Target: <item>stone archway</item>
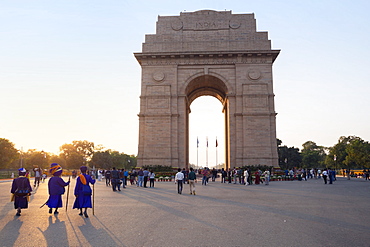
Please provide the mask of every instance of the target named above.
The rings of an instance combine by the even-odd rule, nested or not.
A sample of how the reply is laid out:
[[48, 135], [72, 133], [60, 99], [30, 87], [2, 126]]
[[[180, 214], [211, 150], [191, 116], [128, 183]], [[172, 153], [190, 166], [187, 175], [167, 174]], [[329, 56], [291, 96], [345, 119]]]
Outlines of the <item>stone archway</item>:
[[[227, 97], [228, 89], [225, 83], [219, 78], [212, 75], [202, 75], [191, 79], [190, 83], [185, 83], [186, 87], [185, 90], [186, 98], [187, 102], [185, 111], [187, 115], [186, 130], [187, 148], [185, 156], [187, 159], [186, 164], [189, 164], [189, 115], [191, 112], [190, 106], [193, 101], [197, 98], [203, 96], [212, 96], [219, 100], [223, 106], [223, 111], [225, 119], [225, 152], [225, 157], [229, 156], [227, 147], [229, 135], [227, 125], [229, 117], [226, 113], [227, 105]], [[225, 163], [228, 168], [228, 161], [226, 157]]]
[[139, 120], [139, 137], [138, 166], [155, 165], [163, 165], [175, 167], [187, 167], [189, 158], [188, 123], [189, 106], [194, 99], [202, 95], [210, 95], [216, 97], [223, 103], [225, 116], [226, 167], [240, 167], [246, 165], [260, 165], [278, 166], [278, 161], [276, 139], [276, 130], [272, 76], [272, 65], [280, 51], [272, 49], [266, 32], [257, 32], [255, 19], [253, 14], [242, 14], [234, 15], [229, 11], [220, 11], [202, 10], [202, 11], [182, 13], [178, 16], [158, 16], [157, 33], [153, 35], [147, 35], [143, 47], [142, 53], [134, 53], [142, 68], [142, 75]]

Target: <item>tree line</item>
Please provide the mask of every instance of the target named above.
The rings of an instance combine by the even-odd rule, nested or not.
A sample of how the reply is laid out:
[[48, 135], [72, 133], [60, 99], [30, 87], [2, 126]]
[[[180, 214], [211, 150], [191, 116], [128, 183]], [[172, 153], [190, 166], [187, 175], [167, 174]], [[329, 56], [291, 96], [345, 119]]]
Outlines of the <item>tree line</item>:
[[320, 168], [343, 169], [366, 169], [370, 168], [370, 143], [361, 139], [360, 137], [354, 136], [341, 136], [338, 141], [334, 146], [330, 147], [319, 146], [314, 141], [307, 141], [301, 146], [303, 147], [301, 151], [295, 147], [291, 147], [283, 146], [281, 140], [277, 139], [278, 148], [279, 164], [280, 168], [285, 169], [290, 169], [295, 167], [300, 168]]
[[[59, 155], [31, 149], [25, 152], [16, 149], [13, 143], [6, 139], [0, 137], [0, 169], [15, 169], [21, 166], [30, 169], [36, 166], [47, 168], [52, 163], [60, 163], [64, 169], [77, 169], [83, 164], [93, 167], [105, 169], [110, 169], [111, 167], [131, 169], [137, 166], [137, 160], [135, 155], [130, 155], [102, 147], [101, 145], [95, 146], [93, 142], [83, 141], [74, 141], [70, 144], [65, 144], [61, 146]], [[296, 147], [288, 147], [282, 144], [281, 140], [277, 138], [277, 144], [279, 163], [280, 169], [303, 168], [312, 168], [353, 169], [359, 169], [370, 168], [370, 143], [356, 136], [341, 136], [333, 147], [318, 146], [314, 141], [307, 141], [302, 146], [302, 150]]]
[[130, 155], [102, 147], [101, 145], [95, 146], [93, 142], [85, 141], [74, 141], [70, 144], [64, 144], [60, 147], [60, 151], [59, 155], [33, 149], [23, 152], [15, 148], [13, 143], [4, 138], [0, 138], [0, 169], [15, 169], [21, 167], [28, 169], [32, 169], [35, 165], [44, 169], [48, 169], [51, 163], [57, 163], [66, 169], [77, 169], [82, 165], [105, 169], [110, 169], [115, 166], [118, 169], [131, 169], [136, 166], [137, 160], [135, 155]]

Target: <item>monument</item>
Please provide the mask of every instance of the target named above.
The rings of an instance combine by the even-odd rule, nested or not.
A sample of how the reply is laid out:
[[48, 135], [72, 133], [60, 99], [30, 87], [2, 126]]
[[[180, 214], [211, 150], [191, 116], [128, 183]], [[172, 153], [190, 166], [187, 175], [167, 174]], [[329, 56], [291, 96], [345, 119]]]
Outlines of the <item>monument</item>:
[[225, 120], [225, 159], [226, 168], [241, 167], [247, 165], [265, 165], [278, 167], [278, 159], [276, 137], [276, 116], [274, 105], [272, 66], [280, 51], [271, 49], [271, 42], [268, 38], [268, 32], [256, 32], [256, 21], [253, 14], [234, 14], [230, 11], [222, 11], [203, 10], [194, 12], [183, 12], [178, 16], [159, 16], [156, 28], [156, 34], [146, 35], [142, 48], [142, 52], [134, 54], [142, 69], [141, 94], [140, 99], [138, 163], [138, 167], [156, 165], [179, 167], [188, 167], [189, 159], [189, 118], [191, 103], [198, 97], [206, 95], [213, 96], [222, 103]]

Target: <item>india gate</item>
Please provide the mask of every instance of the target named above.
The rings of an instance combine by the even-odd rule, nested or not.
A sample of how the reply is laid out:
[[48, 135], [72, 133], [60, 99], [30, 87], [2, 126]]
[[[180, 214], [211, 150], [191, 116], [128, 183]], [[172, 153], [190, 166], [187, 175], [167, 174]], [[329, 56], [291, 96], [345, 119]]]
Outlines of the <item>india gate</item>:
[[268, 32], [257, 32], [254, 14], [234, 14], [230, 11], [201, 10], [194, 12], [184, 12], [177, 16], [159, 16], [156, 25], [156, 34], [146, 34], [142, 48], [142, 52], [134, 54], [142, 69], [139, 123], [138, 167], [159, 165], [184, 168], [189, 166], [189, 114], [191, 114], [191, 103], [199, 96], [213, 96], [222, 103], [225, 122], [225, 162], [226, 168], [240, 167], [250, 165], [264, 165], [278, 167], [278, 159], [276, 137], [276, 116], [274, 105], [272, 66], [280, 51], [271, 49], [271, 42], [268, 38]]

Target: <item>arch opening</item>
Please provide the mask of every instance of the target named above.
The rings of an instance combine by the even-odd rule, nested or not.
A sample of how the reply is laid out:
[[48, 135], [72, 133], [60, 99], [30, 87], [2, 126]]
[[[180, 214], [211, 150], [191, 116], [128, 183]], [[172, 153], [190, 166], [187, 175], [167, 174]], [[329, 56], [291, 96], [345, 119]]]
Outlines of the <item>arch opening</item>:
[[[228, 156], [227, 148], [228, 132], [227, 128], [228, 122], [227, 109], [227, 98], [228, 88], [222, 80], [212, 75], [202, 75], [191, 80], [188, 84], [185, 90], [187, 101], [186, 108], [187, 106], [187, 129], [187, 164], [195, 165], [197, 167], [211, 167], [222, 168], [220, 164], [227, 165]], [[200, 114], [197, 110], [194, 115], [190, 115], [191, 111], [191, 106], [196, 99], [197, 100], [194, 104], [200, 108]], [[221, 104], [221, 112], [217, 113], [217, 102], [213, 99], [216, 98]], [[192, 123], [195, 122], [194, 118], [201, 118], [201, 121], [197, 123]], [[200, 106], [197, 105], [198, 97], [200, 102], [204, 104]], [[192, 159], [190, 160], [190, 155], [191, 153]], [[194, 130], [198, 129], [198, 133]], [[196, 154], [196, 160], [194, 157]]]

